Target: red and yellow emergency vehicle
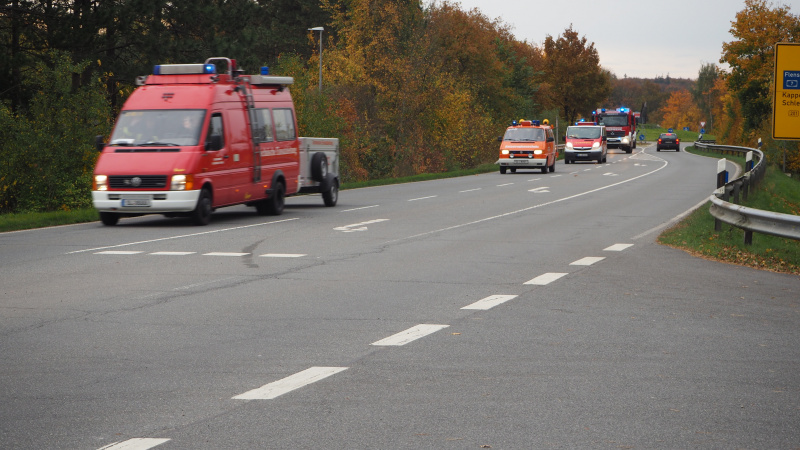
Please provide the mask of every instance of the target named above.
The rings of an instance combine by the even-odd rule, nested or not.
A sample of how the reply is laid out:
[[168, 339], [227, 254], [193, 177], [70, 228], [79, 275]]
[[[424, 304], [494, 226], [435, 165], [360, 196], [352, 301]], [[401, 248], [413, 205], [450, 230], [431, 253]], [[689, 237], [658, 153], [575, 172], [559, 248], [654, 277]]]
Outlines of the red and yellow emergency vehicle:
[[115, 225], [121, 217], [157, 213], [169, 216], [189, 216], [200, 226], [209, 223], [213, 209], [240, 204], [254, 206], [259, 214], [282, 214], [285, 196], [302, 193], [321, 193], [325, 206], [334, 206], [338, 199], [339, 177], [339, 144], [336, 138], [298, 137], [294, 105], [288, 87], [294, 82], [291, 77], [269, 76], [265, 67], [260, 75], [244, 75], [237, 69], [235, 60], [227, 58], [210, 58], [202, 64], [177, 64], [156, 66], [152, 75], [137, 78], [138, 87], [124, 103], [108, 144], [98, 135], [97, 144], [100, 155], [94, 171], [93, 203], [105, 225]]
[[499, 159], [495, 164], [500, 165], [500, 174], [505, 174], [509, 168], [513, 174], [518, 169], [540, 169], [542, 173], [554, 172], [557, 155], [554, 133], [546, 119], [542, 122], [535, 120], [522, 120], [518, 122], [514, 121], [507, 129], [504, 136], [497, 138], [501, 142]]

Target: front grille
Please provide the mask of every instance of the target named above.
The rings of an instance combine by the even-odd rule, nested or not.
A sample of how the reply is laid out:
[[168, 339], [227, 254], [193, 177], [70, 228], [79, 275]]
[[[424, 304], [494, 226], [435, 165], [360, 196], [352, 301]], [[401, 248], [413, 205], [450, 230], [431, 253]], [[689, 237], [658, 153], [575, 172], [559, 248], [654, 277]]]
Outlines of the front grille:
[[162, 189], [167, 187], [167, 176], [163, 175], [128, 175], [124, 176], [109, 176], [109, 185], [110, 189]]
[[625, 132], [623, 131], [609, 131], [608, 130], [607, 135], [613, 137], [618, 137], [625, 136]]

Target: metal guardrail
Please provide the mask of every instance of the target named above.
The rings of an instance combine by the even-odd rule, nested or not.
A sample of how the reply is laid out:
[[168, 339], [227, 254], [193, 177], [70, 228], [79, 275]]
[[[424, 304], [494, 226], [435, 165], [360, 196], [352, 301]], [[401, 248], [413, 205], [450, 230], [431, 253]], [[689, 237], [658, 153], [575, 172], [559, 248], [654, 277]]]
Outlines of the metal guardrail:
[[[715, 229], [720, 231], [722, 222], [732, 225], [745, 231], [745, 245], [751, 245], [753, 232], [772, 235], [796, 240], [800, 240], [800, 216], [760, 210], [738, 205], [741, 194], [746, 201], [749, 190], [762, 180], [766, 169], [766, 162], [763, 152], [757, 149], [742, 147], [717, 145], [700, 142], [694, 142], [695, 147], [722, 153], [743, 156], [750, 152], [758, 158], [757, 162], [753, 165], [748, 161], [743, 175], [733, 180], [720, 185], [709, 199], [711, 201], [710, 212], [715, 218]], [[732, 199], [733, 203], [728, 201]]]

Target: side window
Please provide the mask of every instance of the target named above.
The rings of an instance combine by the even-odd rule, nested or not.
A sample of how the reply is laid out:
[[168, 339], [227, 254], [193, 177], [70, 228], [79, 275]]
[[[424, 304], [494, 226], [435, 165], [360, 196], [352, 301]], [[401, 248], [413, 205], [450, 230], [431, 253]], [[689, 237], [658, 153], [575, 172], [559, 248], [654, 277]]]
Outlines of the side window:
[[274, 140], [272, 116], [269, 109], [258, 109], [257, 111], [259, 116], [260, 124], [263, 130], [263, 142], [271, 142]]
[[275, 134], [278, 141], [292, 140], [296, 138], [296, 134], [294, 126], [294, 120], [292, 110], [287, 108], [273, 109]]
[[213, 142], [212, 136], [219, 140], [219, 147], [223, 148], [225, 144], [224, 139], [224, 135], [223, 122], [221, 113], [214, 113], [210, 119], [207, 142]]

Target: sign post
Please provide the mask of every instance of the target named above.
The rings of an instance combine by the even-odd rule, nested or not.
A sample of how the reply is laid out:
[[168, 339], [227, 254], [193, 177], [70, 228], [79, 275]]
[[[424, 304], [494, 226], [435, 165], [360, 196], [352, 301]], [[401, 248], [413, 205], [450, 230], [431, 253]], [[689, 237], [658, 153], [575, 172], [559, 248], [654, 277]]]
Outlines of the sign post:
[[773, 140], [800, 140], [800, 43], [776, 43], [775, 48], [775, 69], [774, 80], [775, 90], [773, 100]]

